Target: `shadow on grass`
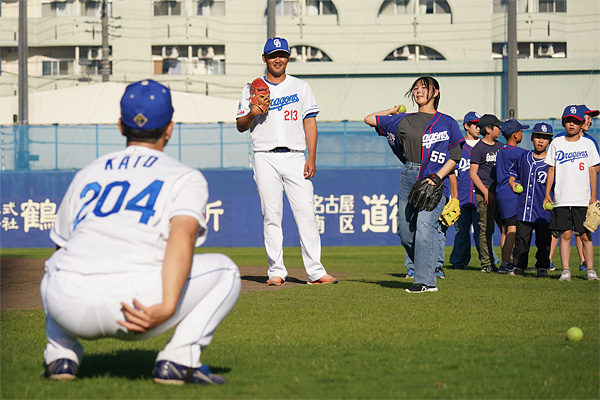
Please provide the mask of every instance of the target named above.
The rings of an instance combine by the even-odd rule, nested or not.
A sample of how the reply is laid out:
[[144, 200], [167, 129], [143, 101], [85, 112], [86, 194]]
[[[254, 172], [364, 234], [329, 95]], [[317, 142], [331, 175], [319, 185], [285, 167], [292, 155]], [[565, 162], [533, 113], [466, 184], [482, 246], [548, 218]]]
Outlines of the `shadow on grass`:
[[[77, 375], [79, 379], [106, 377], [119, 377], [133, 380], [148, 379], [152, 379], [152, 372], [156, 358], [157, 353], [153, 351], [143, 350], [120, 350], [110, 354], [98, 354], [86, 355], [84, 358]], [[230, 372], [230, 368], [214, 366], [210, 365], [211, 372], [219, 374]]]
[[[265, 284], [268, 279], [269, 278], [264, 275], [241, 275], [241, 280], [260, 283]], [[288, 276], [286, 279], [287, 284], [288, 283], [293, 283], [304, 284], [307, 282], [293, 277]]]
[[[412, 280], [410, 281], [403, 282], [387, 280], [378, 280], [356, 279], [350, 279], [350, 281], [361, 283], [372, 284], [382, 286], [380, 287], [399, 289], [404, 289], [409, 288], [412, 284]], [[389, 274], [394, 276], [396, 274]], [[402, 277], [406, 274], [404, 274], [400, 277]]]

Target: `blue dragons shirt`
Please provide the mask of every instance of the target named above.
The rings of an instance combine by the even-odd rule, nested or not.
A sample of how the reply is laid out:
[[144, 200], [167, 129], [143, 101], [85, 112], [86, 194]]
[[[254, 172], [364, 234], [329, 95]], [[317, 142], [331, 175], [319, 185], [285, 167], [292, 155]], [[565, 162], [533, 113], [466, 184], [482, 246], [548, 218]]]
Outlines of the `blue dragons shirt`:
[[[523, 192], [517, 195], [516, 212], [517, 220], [526, 222], [539, 223], [549, 223], [552, 216], [552, 212], [546, 210], [543, 206], [543, 201], [545, 197], [546, 182], [549, 165], [545, 163], [545, 158], [540, 159], [534, 157], [534, 151], [529, 151], [521, 155], [512, 166], [509, 172], [510, 175], [515, 177], [516, 182], [519, 182], [523, 187]], [[555, 197], [551, 190], [551, 198]]]
[[457, 177], [458, 198], [461, 207], [470, 207], [475, 208], [477, 207], [477, 203], [475, 195], [475, 187], [469, 175], [472, 146], [465, 142], [462, 148], [462, 157], [455, 170]]
[[497, 184], [496, 191], [496, 196], [498, 203], [500, 218], [505, 219], [513, 217], [516, 213], [517, 195], [510, 187], [508, 182], [510, 176], [509, 171], [510, 169], [517, 159], [527, 152], [527, 150], [511, 145], [505, 144], [499, 152], [498, 151], [496, 162], [496, 180]]

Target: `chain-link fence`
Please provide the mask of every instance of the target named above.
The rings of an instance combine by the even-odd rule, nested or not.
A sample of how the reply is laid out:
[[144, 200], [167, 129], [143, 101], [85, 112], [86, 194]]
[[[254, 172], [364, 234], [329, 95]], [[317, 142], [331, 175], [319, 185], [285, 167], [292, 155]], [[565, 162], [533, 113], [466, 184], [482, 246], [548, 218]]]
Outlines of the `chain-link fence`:
[[[122, 149], [125, 144], [125, 139], [119, 131], [117, 125], [35, 125], [23, 126], [0, 126], [1, 139], [0, 143], [1, 171], [20, 170], [78, 170], [100, 156]], [[239, 133], [234, 124], [218, 124], [176, 124], [171, 138], [165, 152], [192, 167], [204, 170], [213, 169], [252, 169], [252, 145], [249, 133]], [[374, 130], [363, 123], [342, 121], [342, 122], [318, 122], [319, 136], [317, 155], [317, 168], [392, 168], [400, 166], [400, 162], [389, 149], [385, 138], [377, 136]], [[520, 148], [533, 149], [528, 134], [531, 130], [526, 130]], [[543, 121], [552, 125], [555, 133], [562, 131], [561, 120]], [[600, 127], [593, 127], [588, 133], [598, 141], [600, 137]], [[534, 120], [520, 121], [531, 126], [540, 121]]]

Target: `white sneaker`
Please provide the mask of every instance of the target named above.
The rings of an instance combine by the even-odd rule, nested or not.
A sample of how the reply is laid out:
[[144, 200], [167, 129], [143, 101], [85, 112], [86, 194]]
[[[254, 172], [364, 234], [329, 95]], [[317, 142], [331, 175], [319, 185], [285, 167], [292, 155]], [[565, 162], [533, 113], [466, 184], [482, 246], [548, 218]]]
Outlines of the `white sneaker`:
[[592, 269], [588, 269], [586, 272], [586, 276], [587, 280], [600, 280], [600, 278], [598, 277], [596, 272]]
[[571, 273], [570, 269], [563, 269], [560, 276], [559, 281], [570, 281], [571, 279]]

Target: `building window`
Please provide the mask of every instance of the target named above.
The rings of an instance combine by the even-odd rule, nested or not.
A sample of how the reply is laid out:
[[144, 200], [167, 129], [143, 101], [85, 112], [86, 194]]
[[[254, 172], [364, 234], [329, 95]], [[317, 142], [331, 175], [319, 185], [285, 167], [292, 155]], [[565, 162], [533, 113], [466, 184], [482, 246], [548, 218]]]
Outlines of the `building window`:
[[335, 6], [332, 1], [316, 0], [307, 0], [306, 9], [306, 15], [337, 15], [337, 10]]
[[396, 49], [385, 57], [384, 61], [412, 61], [435, 60], [445, 60], [445, 57], [435, 50], [429, 47], [421, 45], [409, 44]]
[[197, 10], [196, 14], [206, 16], [225, 16], [225, 0], [198, 0], [196, 10]]
[[539, 13], [556, 13], [560, 12], [562, 13], [566, 12], [566, 0], [539, 0], [538, 9]]
[[338, 13], [333, 1], [329, 0], [277, 0], [275, 13], [279, 16], [284, 15], [292, 16], [309, 15], [337, 15]]
[[420, 7], [419, 14], [450, 14], [451, 12], [450, 7], [446, 0], [420, 0]]
[[410, 2], [412, 0], [385, 0], [380, 8], [379, 13], [381, 15], [397, 15], [412, 14], [412, 10]]
[[382, 4], [379, 11], [379, 15], [402, 15], [425, 14], [451, 14], [451, 9], [447, 1], [448, 0], [385, 0]]
[[[100, 75], [102, 70], [102, 59], [103, 57], [102, 48], [97, 46], [91, 46], [86, 48], [84, 47], [81, 48], [81, 56], [79, 60], [79, 64], [81, 67], [81, 71], [82, 75], [86, 76], [91, 75]], [[110, 59], [112, 53], [112, 49], [113, 48], [109, 47], [109, 70], [112, 75], [112, 62]]]
[[182, 6], [181, 1], [154, 1], [153, 4], [154, 16], [176, 16], [182, 14]]
[[[517, 53], [519, 59], [550, 58], [567, 58], [567, 49], [566, 42], [519, 42], [517, 45]], [[507, 43], [492, 43], [492, 59], [501, 59], [507, 56]]]
[[72, 68], [73, 62], [69, 61], [51, 60], [53, 61], [42, 61], [42, 76], [61, 75], [67, 75], [72, 73]]
[[191, 46], [185, 45], [177, 46], [153, 46], [152, 50], [155, 74], [186, 75], [225, 75], [225, 45], [219, 45], [212, 46], [208, 45], [195, 45]]
[[73, 9], [74, 1], [72, 0], [67, 0], [63, 1], [42, 1], [42, 17], [66, 17], [74, 15]]
[[301, 45], [297, 45], [290, 48], [291, 53], [290, 56], [290, 62], [330, 62], [332, 61], [330, 57], [320, 49], [314, 47]]
[[[81, 16], [92, 17], [98, 17], [98, 18], [102, 16], [102, 0], [80, 0], [80, 5], [81, 9], [80, 10]], [[112, 15], [112, 1], [107, 1], [107, 13], [110, 18]]]

